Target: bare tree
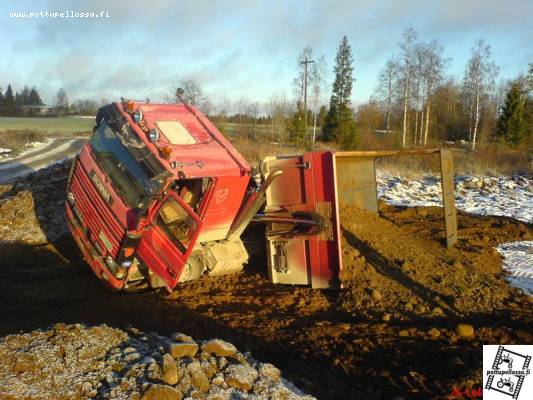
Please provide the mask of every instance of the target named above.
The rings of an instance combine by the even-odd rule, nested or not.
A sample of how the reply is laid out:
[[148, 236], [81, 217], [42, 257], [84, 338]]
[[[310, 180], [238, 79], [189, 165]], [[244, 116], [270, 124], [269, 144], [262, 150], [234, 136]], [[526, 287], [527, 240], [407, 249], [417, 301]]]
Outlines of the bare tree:
[[55, 97], [55, 106], [57, 111], [59, 115], [62, 115], [64, 111], [67, 111], [69, 106], [68, 99], [66, 92], [63, 88], [60, 88], [57, 93]]
[[226, 97], [222, 97], [224, 98], [220, 99], [218, 105], [216, 109], [216, 114], [218, 118], [219, 118], [221, 122], [225, 122], [227, 118], [231, 111], [232, 107], [231, 101]]
[[203, 112], [208, 115], [212, 109], [212, 105], [206, 95], [205, 95], [201, 86], [195, 79], [191, 78], [185, 78], [180, 80], [178, 85], [174, 88], [172, 93], [168, 96], [165, 97], [165, 102], [172, 103], [176, 103], [181, 102], [177, 96], [177, 89], [180, 88], [184, 91], [181, 97], [185, 103], [192, 105], [199, 108]]
[[311, 91], [311, 102], [313, 109], [313, 130], [312, 143], [314, 144], [316, 140], [317, 116], [319, 107], [323, 99], [323, 94], [325, 91], [325, 77], [327, 65], [326, 61], [324, 56], [322, 56], [311, 65], [310, 81]]
[[403, 107], [403, 119], [402, 142], [402, 147], [405, 147], [407, 142], [407, 117], [409, 104], [411, 96], [412, 74], [413, 76], [415, 50], [418, 34], [412, 26], [408, 26], [404, 31], [402, 35], [402, 40], [399, 44], [400, 52], [400, 67], [399, 69], [402, 83]]
[[443, 48], [436, 39], [424, 46], [424, 54], [422, 72], [423, 70], [425, 95], [424, 93], [426, 111], [424, 132], [423, 139], [423, 144], [426, 145], [428, 140], [429, 123], [431, 106], [431, 97], [437, 86], [441, 83], [443, 75], [443, 70], [450, 60], [444, 59], [442, 56]]
[[471, 128], [471, 145], [473, 151], [477, 141], [479, 123], [481, 115], [481, 104], [485, 97], [493, 90], [495, 80], [498, 74], [498, 68], [490, 59], [491, 53], [490, 46], [482, 39], [478, 39], [472, 49], [471, 57], [468, 62], [465, 74], [465, 91], [470, 101], [470, 109], [469, 122], [471, 127], [473, 122], [473, 132]]
[[271, 121], [271, 142], [278, 141], [282, 145], [285, 141], [287, 122], [290, 110], [290, 104], [285, 93], [278, 93], [272, 95], [269, 100], [267, 106]]
[[385, 68], [381, 72], [378, 78], [378, 85], [375, 92], [377, 98], [385, 109], [386, 118], [386, 131], [390, 132], [390, 122], [392, 103], [397, 91], [398, 71], [398, 66], [397, 61], [392, 58], [387, 61]]
[[307, 60], [311, 60], [313, 52], [311, 46], [306, 46], [301, 52], [298, 57], [297, 64], [297, 72], [296, 76], [293, 81], [294, 95], [296, 104], [299, 101], [303, 103], [304, 92], [305, 66], [301, 63]]

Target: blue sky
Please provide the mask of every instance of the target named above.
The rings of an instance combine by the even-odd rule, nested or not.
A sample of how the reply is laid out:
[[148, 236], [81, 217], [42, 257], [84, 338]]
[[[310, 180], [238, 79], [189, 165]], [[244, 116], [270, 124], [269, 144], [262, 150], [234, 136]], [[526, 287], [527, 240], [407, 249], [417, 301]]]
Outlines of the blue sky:
[[[438, 39], [444, 47], [444, 56], [452, 58], [447, 74], [461, 76], [474, 41], [482, 36], [492, 47], [493, 59], [500, 68], [500, 78], [511, 78], [526, 70], [528, 62], [533, 62], [533, 25], [530, 20], [533, 13], [533, 2], [510, 0], [385, 1], [339, 0], [319, 1], [187, 0], [70, 1], [64, 0], [36, 1], [5, 1], [0, 2], [0, 85], [4, 92], [9, 82], [18, 90], [23, 84], [34, 85], [39, 89], [45, 102], [50, 103], [59, 88], [64, 87], [71, 100], [86, 98], [115, 100], [121, 96], [162, 100], [181, 78], [196, 78], [215, 104], [223, 97], [236, 100], [242, 97], [256, 101], [267, 101], [272, 94], [285, 92], [290, 98], [299, 52], [306, 46], [312, 46], [315, 56], [325, 55], [328, 62], [328, 82], [332, 83], [335, 52], [341, 37], [347, 34], [355, 57], [355, 82], [352, 95], [353, 104], [365, 102], [372, 93], [379, 72], [388, 58], [396, 52], [402, 30], [409, 24], [419, 31], [422, 41]], [[10, 17], [10, 12], [36, 12], [41, 11], [107, 12], [110, 16], [98, 19], [48, 18], [19, 19]]]

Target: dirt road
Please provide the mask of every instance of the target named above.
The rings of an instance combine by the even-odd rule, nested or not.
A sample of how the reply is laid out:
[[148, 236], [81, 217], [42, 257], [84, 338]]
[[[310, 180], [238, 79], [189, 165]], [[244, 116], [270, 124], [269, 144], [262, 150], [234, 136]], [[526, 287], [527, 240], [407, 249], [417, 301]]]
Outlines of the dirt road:
[[32, 151], [27, 152], [23, 155], [6, 161], [0, 162], [0, 183], [4, 183], [38, 170], [62, 159], [70, 157], [78, 152], [87, 140], [86, 138], [76, 137], [78, 138], [54, 138], [45, 146]]
[[[441, 210], [437, 208], [404, 208], [381, 205], [381, 220], [358, 209], [343, 208], [343, 250], [346, 268], [343, 277], [346, 288], [340, 292], [274, 285], [267, 281], [260, 227], [251, 227], [244, 240], [255, 253], [244, 273], [229, 276], [207, 277], [180, 285], [171, 295], [163, 291], [132, 294], [112, 294], [100, 284], [81, 259], [72, 240], [58, 230], [64, 222], [61, 208], [68, 164], [45, 175], [34, 175], [16, 185], [0, 187], [0, 222], [10, 228], [0, 232], [0, 291], [0, 335], [42, 328], [58, 322], [105, 323], [119, 327], [131, 324], [146, 331], [156, 331], [165, 335], [179, 330], [198, 338], [220, 337], [234, 343], [243, 351], [250, 350], [259, 359], [273, 363], [295, 384], [320, 399], [408, 399], [448, 398], [455, 388], [478, 387], [482, 385], [482, 344], [533, 343], [532, 300], [509, 286], [501, 269], [500, 257], [493, 248], [497, 243], [533, 239], [533, 226], [504, 217], [482, 217], [459, 213], [459, 242], [455, 249], [447, 250], [441, 245], [442, 231]], [[44, 232], [44, 236], [23, 236], [34, 223]]]

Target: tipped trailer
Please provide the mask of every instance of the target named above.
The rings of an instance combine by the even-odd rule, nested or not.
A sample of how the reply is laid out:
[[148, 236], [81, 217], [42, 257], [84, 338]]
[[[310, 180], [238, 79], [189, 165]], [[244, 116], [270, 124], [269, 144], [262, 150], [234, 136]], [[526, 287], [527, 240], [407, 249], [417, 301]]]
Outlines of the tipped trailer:
[[252, 221], [266, 223], [267, 266], [273, 283], [307, 285], [314, 288], [340, 288], [342, 284], [339, 278], [342, 262], [339, 204], [344, 203], [377, 212], [375, 161], [379, 158], [423, 153], [439, 155], [441, 161], [444, 213], [447, 245], [452, 246], [457, 239], [453, 188], [453, 165], [450, 151], [443, 149], [379, 152], [347, 152], [313, 151], [297, 156], [268, 156], [254, 168], [198, 109], [187, 104], [152, 104], [129, 100], [110, 104], [99, 109], [92, 137], [73, 162], [69, 176], [65, 207], [69, 230], [94, 274], [113, 290], [127, 290], [142, 287], [164, 287], [171, 291], [181, 282], [196, 279], [203, 275], [223, 275], [241, 271], [249, 257], [240, 235]]

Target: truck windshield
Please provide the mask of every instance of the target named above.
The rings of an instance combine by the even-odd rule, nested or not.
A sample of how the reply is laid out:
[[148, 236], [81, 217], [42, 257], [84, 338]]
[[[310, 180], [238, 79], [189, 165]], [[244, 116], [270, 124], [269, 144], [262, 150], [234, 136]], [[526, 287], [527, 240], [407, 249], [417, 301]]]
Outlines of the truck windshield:
[[163, 170], [162, 165], [160, 171], [155, 171], [148, 166], [142, 159], [136, 160], [126, 146], [136, 146], [134, 154], [139, 154], [139, 141], [127, 143], [124, 139], [124, 132], [122, 132], [120, 137], [113, 131], [105, 121], [101, 121], [100, 125], [91, 138], [89, 142], [93, 151], [93, 155], [97, 161], [100, 167], [110, 178], [114, 188], [128, 205], [133, 208], [143, 208], [147, 206], [147, 201], [149, 197], [159, 192], [164, 182], [162, 174]]

